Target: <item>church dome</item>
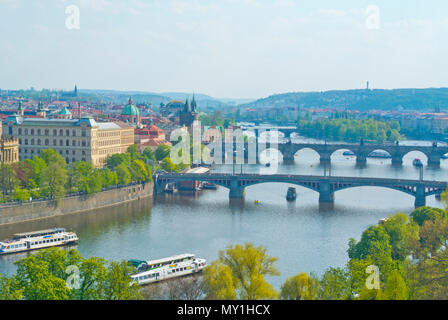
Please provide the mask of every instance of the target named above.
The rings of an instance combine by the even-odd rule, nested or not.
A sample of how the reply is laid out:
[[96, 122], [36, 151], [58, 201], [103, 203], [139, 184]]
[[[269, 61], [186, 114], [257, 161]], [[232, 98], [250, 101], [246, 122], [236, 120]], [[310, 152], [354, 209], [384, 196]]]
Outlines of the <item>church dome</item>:
[[134, 105], [132, 99], [130, 98], [127, 105], [123, 108], [122, 113], [122, 115], [131, 116], [139, 116], [140, 113], [138, 108]]

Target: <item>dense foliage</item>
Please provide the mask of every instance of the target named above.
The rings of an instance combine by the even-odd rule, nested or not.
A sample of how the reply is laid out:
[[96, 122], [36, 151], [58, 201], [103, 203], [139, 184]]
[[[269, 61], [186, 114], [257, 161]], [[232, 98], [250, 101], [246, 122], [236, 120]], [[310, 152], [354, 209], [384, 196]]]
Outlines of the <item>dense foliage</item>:
[[140, 154], [136, 145], [129, 147], [126, 153], [112, 155], [107, 159], [105, 168], [94, 168], [92, 163], [83, 161], [67, 164], [62, 156], [52, 149], [43, 150], [40, 155], [11, 165], [0, 164], [0, 203], [13, 200], [20, 201], [25, 201], [42, 198], [59, 199], [68, 194], [79, 193], [92, 194], [111, 187], [133, 183], [140, 183], [152, 181], [152, 171], [160, 168], [166, 171], [180, 171], [181, 167], [168, 165], [171, 147], [167, 145], [160, 145], [154, 152], [148, 147]]
[[50, 248], [38, 252], [16, 262], [17, 272], [13, 277], [5, 277], [0, 274], [0, 300], [134, 300], [142, 298], [138, 285], [132, 282], [130, 275], [136, 272], [127, 262], [109, 262], [101, 258], [94, 257], [90, 258], [83, 258], [76, 249], [68, 251], [56, 248]]
[[263, 99], [260, 99], [245, 105], [243, 107], [255, 108], [277, 106], [298, 106], [305, 109], [312, 108], [336, 108], [358, 110], [395, 110], [403, 108], [409, 110], [434, 110], [435, 107], [443, 107], [448, 97], [448, 88], [429, 88], [427, 89], [422, 89], [364, 90], [337, 90], [321, 92], [294, 92], [274, 95]]
[[372, 119], [364, 120], [357, 120], [342, 118], [333, 118], [331, 119], [324, 119], [313, 121], [300, 119], [298, 122], [298, 127], [300, 134], [309, 137], [334, 141], [341, 141], [358, 142], [362, 140], [380, 143], [387, 142], [395, 142], [401, 139], [400, 132], [400, 124], [396, 121], [391, 122], [377, 121]]

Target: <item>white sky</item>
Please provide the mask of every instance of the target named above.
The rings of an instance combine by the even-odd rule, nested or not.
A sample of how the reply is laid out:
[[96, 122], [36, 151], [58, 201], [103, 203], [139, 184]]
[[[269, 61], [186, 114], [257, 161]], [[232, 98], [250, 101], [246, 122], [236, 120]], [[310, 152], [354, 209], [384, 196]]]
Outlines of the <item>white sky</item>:
[[[258, 98], [281, 92], [363, 88], [368, 79], [372, 88], [436, 87], [448, 86], [448, 0], [384, 0], [380, 1], [348, 0], [319, 0], [309, 1], [287, 0], [0, 0], [0, 89], [37, 88], [73, 89], [75, 82], [79, 88], [100, 89], [137, 90], [155, 92], [196, 92], [224, 98]], [[80, 8], [80, 30], [66, 29], [66, 7], [73, 4]], [[367, 9], [370, 4], [379, 7], [379, 29], [366, 28]]]

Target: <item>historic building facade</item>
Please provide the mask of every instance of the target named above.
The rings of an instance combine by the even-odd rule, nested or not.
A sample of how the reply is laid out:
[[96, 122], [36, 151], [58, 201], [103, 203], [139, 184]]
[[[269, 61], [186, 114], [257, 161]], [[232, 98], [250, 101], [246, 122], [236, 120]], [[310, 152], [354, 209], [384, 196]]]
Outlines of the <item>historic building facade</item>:
[[41, 151], [50, 148], [58, 152], [69, 163], [80, 161], [90, 161], [95, 167], [101, 167], [105, 165], [105, 160], [111, 155], [125, 152], [129, 146], [134, 143], [134, 128], [123, 123], [103, 122], [96, 122], [92, 117], [84, 117], [81, 119], [52, 119], [24, 118], [18, 115], [7, 117], [3, 124], [3, 136], [14, 136], [18, 138], [19, 150], [19, 160], [23, 160], [29, 158], [39, 155]]
[[1, 127], [2, 129], [1, 123], [0, 121], [0, 163], [3, 164], [11, 164], [19, 161], [19, 143], [18, 139], [14, 138], [15, 137], [7, 136], [3, 137]]

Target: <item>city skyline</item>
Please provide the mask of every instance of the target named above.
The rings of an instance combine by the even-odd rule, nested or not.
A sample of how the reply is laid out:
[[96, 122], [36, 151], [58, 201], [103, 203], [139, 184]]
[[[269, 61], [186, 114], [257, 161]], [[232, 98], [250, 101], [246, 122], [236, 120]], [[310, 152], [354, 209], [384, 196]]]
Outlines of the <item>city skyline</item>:
[[[363, 88], [368, 80], [372, 89], [447, 87], [442, 70], [448, 69], [448, 64], [445, 58], [448, 46], [443, 40], [448, 28], [448, 4], [435, 0], [424, 6], [422, 1], [411, 1], [405, 6], [384, 1], [341, 1], [337, 4], [321, 0], [314, 4], [305, 4], [290, 0], [225, 0], [212, 3], [201, 0], [146, 1], [66, 0], [31, 3], [23, 1], [0, 0], [0, 27], [4, 30], [13, 30], [4, 34], [0, 47], [1, 56], [0, 63], [0, 89], [53, 88], [72, 90], [74, 82], [81, 88], [155, 92], [199, 92], [218, 98], [258, 98], [286, 92], [339, 90]], [[66, 7], [76, 5], [80, 11], [80, 28], [71, 30], [66, 27]]]

